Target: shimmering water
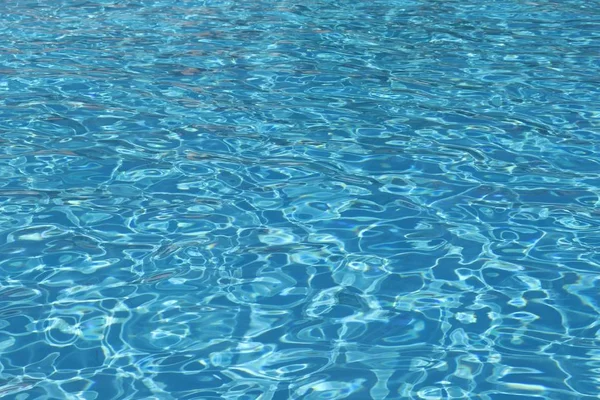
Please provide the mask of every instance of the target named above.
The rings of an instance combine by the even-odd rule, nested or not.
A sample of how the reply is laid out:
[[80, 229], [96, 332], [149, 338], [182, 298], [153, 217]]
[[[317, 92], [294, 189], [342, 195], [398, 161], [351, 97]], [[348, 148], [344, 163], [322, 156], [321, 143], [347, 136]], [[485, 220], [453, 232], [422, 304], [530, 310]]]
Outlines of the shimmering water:
[[407, 0], [214, 1], [187, 0], [4, 0], [0, 4], [0, 397], [8, 399], [227, 399], [231, 400], [344, 399], [593, 399], [600, 391], [600, 2], [596, 0], [411, 1]]

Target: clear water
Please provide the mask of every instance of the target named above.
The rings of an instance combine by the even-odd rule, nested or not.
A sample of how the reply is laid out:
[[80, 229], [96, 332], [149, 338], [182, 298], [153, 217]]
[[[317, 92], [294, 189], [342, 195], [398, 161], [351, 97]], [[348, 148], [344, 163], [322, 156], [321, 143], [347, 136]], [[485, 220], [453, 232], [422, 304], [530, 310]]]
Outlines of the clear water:
[[221, 1], [178, 0], [2, 0], [0, 6], [0, 397], [8, 399], [242, 399], [593, 399], [600, 393], [600, 4], [595, 0], [412, 1], [404, 0]]

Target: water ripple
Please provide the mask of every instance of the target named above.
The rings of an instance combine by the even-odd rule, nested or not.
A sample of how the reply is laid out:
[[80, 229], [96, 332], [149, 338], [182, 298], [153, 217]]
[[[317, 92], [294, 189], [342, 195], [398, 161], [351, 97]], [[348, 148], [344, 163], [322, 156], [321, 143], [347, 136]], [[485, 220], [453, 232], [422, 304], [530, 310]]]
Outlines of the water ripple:
[[55, 1], [23, 0], [0, 3], [0, 397], [11, 399], [384, 399], [501, 398], [596, 399], [600, 341], [598, 291], [600, 178], [598, 97], [600, 4], [595, 0], [479, 2], [391, 0], [359, 1], [335, 0], [238, 2], [230, 0]]

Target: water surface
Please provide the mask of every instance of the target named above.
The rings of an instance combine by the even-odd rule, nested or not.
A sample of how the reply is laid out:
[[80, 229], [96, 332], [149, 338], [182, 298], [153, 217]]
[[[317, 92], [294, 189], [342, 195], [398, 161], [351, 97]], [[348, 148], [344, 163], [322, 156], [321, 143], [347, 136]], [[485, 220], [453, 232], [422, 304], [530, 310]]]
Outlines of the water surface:
[[266, 0], [240, 1], [160, 0], [11, 0], [0, 3], [0, 396], [7, 399], [309, 400], [324, 399], [593, 399], [600, 393], [599, 257], [600, 235], [600, 3], [595, 0], [550, 1]]

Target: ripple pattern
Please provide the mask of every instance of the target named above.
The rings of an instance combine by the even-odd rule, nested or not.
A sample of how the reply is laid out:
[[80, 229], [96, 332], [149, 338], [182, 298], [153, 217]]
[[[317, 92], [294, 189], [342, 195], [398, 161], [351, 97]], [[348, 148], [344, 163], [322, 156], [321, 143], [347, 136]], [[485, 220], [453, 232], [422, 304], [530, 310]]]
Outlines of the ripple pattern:
[[600, 3], [596, 0], [475, 1], [379, 0], [240, 1], [230, 0], [13, 0], [0, 3], [0, 397], [8, 399], [305, 400], [346, 399], [597, 399], [600, 392], [600, 109]]

